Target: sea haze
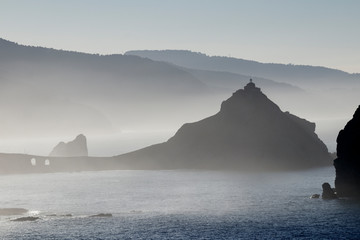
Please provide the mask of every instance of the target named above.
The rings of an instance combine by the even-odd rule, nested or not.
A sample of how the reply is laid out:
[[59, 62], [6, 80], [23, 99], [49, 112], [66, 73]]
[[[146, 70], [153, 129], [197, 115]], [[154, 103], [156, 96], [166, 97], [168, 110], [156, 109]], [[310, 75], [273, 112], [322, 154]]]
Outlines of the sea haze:
[[284, 1], [249, 0], [208, 1], [124, 0], [120, 1], [68, 0], [57, 1], [39, 0], [16, 1], [0, 0], [0, 240], [44, 240], [192, 239], [360, 239], [360, 146], [360, 127], [356, 125], [360, 117], [360, 31], [356, 31], [356, 23], [360, 21], [360, 1]]
[[[222, 101], [241, 88], [252, 78], [258, 87], [283, 110], [304, 118], [317, 124], [316, 131], [332, 152], [336, 150], [334, 144], [340, 126], [344, 125], [351, 116], [359, 101], [359, 75], [322, 67], [278, 64], [267, 64], [240, 59], [224, 57], [214, 57], [188, 51], [130, 51], [126, 54], [103, 55], [91, 54], [20, 45], [0, 38], [0, 106], [2, 110], [1, 127], [0, 152], [27, 153], [37, 155], [45, 155], [50, 151], [53, 145], [82, 133], [88, 137], [89, 143], [93, 140], [99, 143], [90, 148], [90, 154], [94, 156], [114, 155], [144, 147], [145, 144], [134, 142], [131, 147], [123, 147], [129, 138], [137, 137], [122, 134], [128, 132], [146, 133], [152, 131], [155, 137], [145, 143], [153, 144], [161, 142], [155, 135], [170, 131], [165, 137], [169, 138], [185, 122], [194, 122], [216, 113]], [[124, 143], [116, 144], [116, 138]]]
[[[0, 176], [0, 203], [3, 208], [25, 208], [30, 211], [22, 216], [33, 215], [41, 218], [33, 222], [16, 222], [10, 221], [21, 216], [0, 216], [0, 235], [5, 239], [91, 239], [95, 236], [99, 239], [213, 239], [215, 235], [217, 239], [277, 239], [281, 238], [318, 239], [356, 239], [360, 234], [358, 226], [358, 217], [360, 213], [360, 204], [345, 199], [328, 201], [308, 198], [315, 193], [321, 193], [321, 183], [334, 181], [334, 169], [330, 167], [300, 172], [257, 174], [253, 175], [234, 172], [206, 171], [117, 171], [93, 172], [16, 175]], [[114, 217], [94, 218], [89, 216], [102, 213], [111, 213]]]

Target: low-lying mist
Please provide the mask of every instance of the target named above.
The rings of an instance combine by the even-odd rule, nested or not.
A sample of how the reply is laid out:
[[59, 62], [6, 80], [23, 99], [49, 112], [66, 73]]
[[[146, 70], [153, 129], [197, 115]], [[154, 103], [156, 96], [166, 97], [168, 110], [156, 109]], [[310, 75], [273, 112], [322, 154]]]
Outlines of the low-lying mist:
[[[185, 123], [194, 122], [212, 115], [219, 111], [221, 103], [237, 90], [243, 88], [250, 78], [245, 71], [243, 76], [237, 69], [242, 69], [241, 64], [251, 64], [254, 74], [259, 73], [261, 77], [251, 76], [257, 86], [284, 111], [288, 111], [300, 117], [316, 123], [316, 131], [331, 151], [335, 151], [335, 141], [338, 132], [356, 108], [360, 101], [358, 76], [335, 70], [308, 66], [279, 65], [265, 64], [227, 58], [210, 58], [211, 64], [199, 63], [196, 56], [189, 55], [192, 61], [160, 62], [137, 56], [125, 55], [116, 55], [102, 56], [19, 45], [0, 39], [0, 106], [1, 110], [0, 127], [0, 152], [13, 152], [46, 155], [54, 145], [82, 133], [88, 137], [90, 156], [110, 156], [122, 153], [167, 140]], [[184, 63], [194, 62], [189, 66]], [[207, 60], [207, 56], [199, 56]], [[266, 72], [270, 73], [267, 80]]]

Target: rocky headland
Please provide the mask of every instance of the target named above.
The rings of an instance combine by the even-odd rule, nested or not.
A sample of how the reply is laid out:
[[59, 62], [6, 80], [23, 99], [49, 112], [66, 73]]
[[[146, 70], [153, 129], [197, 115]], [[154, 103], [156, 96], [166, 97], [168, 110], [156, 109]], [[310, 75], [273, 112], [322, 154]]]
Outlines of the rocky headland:
[[215, 115], [194, 123], [184, 124], [173, 137], [164, 143], [155, 145], [136, 151], [116, 157], [121, 162], [130, 169], [177, 169], [181, 168], [192, 169], [218, 169], [263, 171], [272, 170], [298, 170], [331, 165], [331, 160], [326, 146], [315, 133], [315, 124], [291, 114], [283, 111], [274, 103], [251, 81], [244, 88], [237, 91], [228, 99], [222, 103], [220, 111]]
[[360, 105], [355, 112], [352, 118], [339, 133], [337, 139], [337, 157], [334, 161], [334, 166], [336, 170], [335, 188], [338, 196], [341, 197], [360, 197]]

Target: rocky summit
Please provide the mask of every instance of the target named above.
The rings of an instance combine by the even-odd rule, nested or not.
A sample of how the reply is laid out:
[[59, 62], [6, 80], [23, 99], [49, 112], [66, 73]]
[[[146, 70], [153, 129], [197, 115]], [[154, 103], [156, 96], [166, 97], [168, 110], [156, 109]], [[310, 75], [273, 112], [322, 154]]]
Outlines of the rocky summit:
[[352, 118], [339, 133], [337, 139], [337, 157], [334, 161], [334, 165], [336, 170], [335, 186], [338, 197], [360, 197], [360, 105], [355, 112]]
[[49, 155], [49, 156], [54, 157], [81, 157], [88, 156], [88, 152], [87, 143], [86, 137], [82, 134], [79, 134], [74, 140], [67, 143], [63, 142], [61, 142], [54, 147], [54, 148]]
[[244, 88], [237, 91], [228, 99], [222, 103], [220, 111], [216, 114], [200, 121], [183, 125], [174, 136], [164, 143], [155, 145], [133, 152], [116, 157], [129, 168], [144, 169], [173, 169], [177, 168], [196, 169], [219, 169], [238, 170], [269, 171], [296, 170], [331, 165], [331, 160], [327, 148], [315, 133], [315, 124], [291, 114], [283, 111], [274, 103], [251, 81]]

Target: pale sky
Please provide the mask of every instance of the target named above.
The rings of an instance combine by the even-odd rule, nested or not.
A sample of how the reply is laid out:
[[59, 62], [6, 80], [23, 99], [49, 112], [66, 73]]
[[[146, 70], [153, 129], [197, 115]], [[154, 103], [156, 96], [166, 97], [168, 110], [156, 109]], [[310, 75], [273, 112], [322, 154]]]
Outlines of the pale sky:
[[325, 66], [351, 72], [360, 72], [360, 0], [354, 0], [160, 0], [0, 0], [0, 38], [24, 44], [93, 53], [108, 54], [123, 53], [129, 50], [157, 49], [178, 49], [202, 52], [208, 55], [229, 56], [263, 62], [286, 63]]

